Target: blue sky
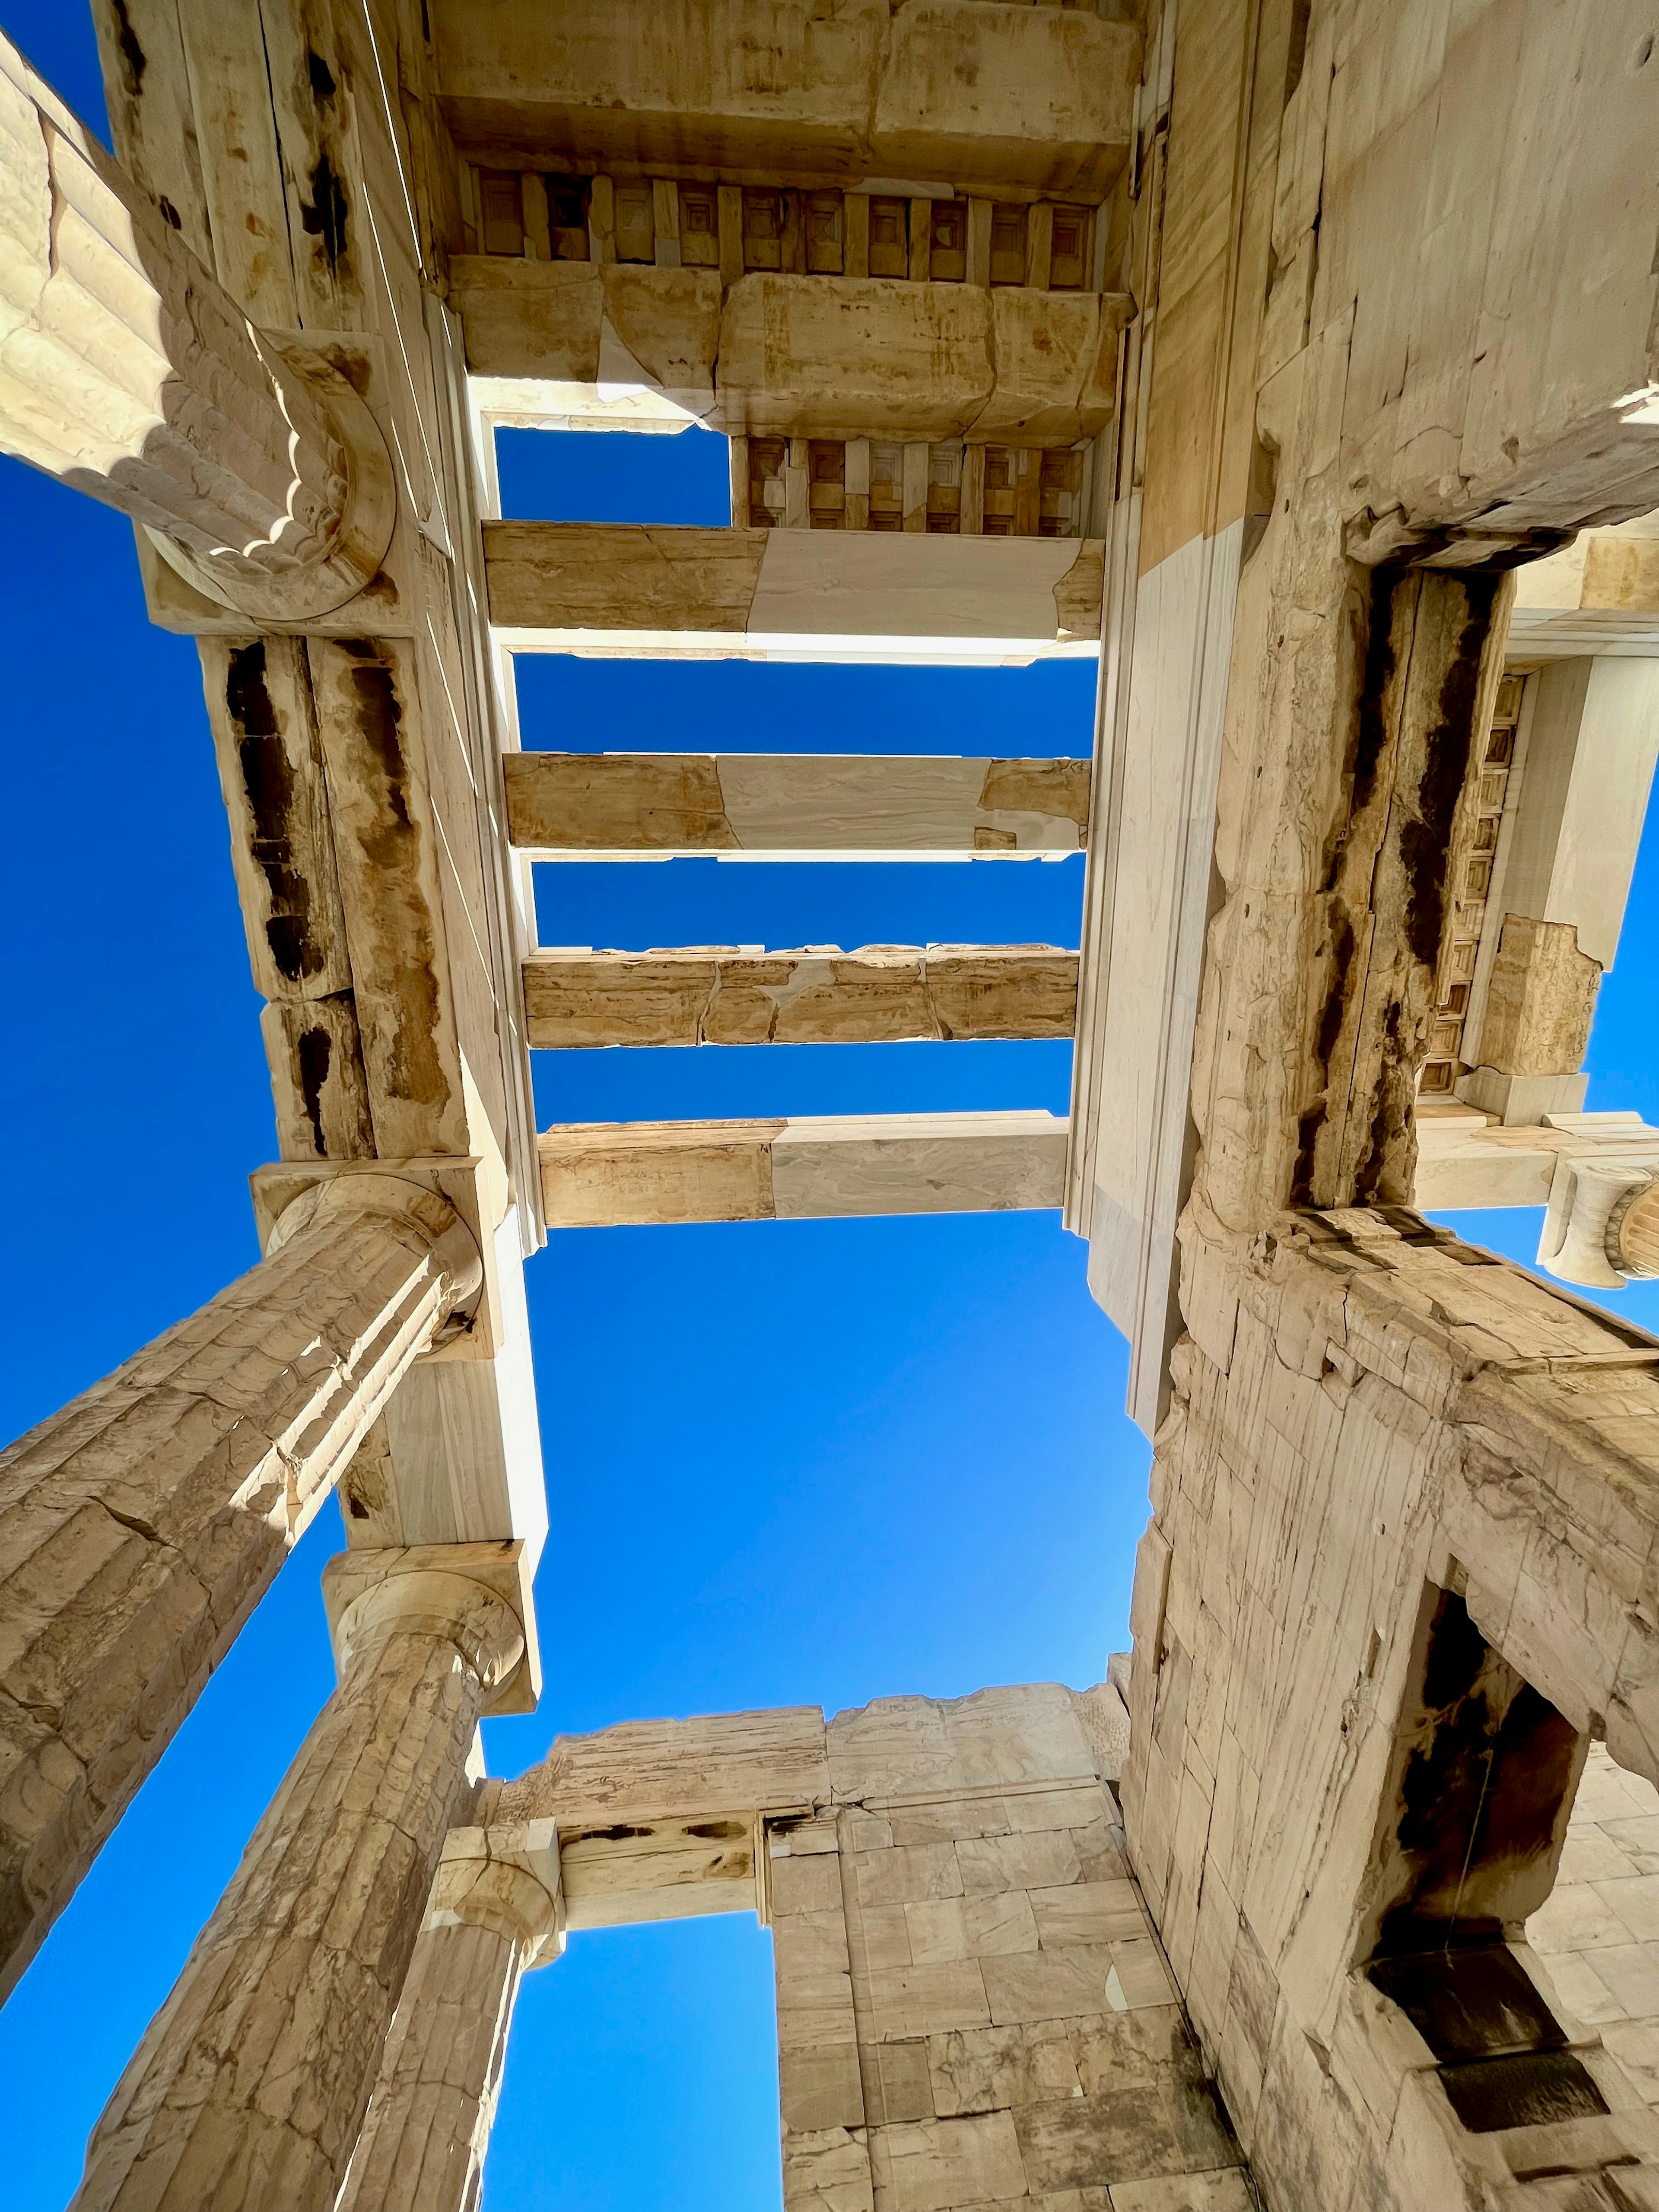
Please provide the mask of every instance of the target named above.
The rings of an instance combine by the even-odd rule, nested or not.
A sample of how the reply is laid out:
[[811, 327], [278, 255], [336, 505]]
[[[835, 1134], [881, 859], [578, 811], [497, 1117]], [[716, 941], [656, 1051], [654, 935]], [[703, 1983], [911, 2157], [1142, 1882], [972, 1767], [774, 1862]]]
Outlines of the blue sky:
[[[547, 1687], [539, 1714], [488, 1728], [491, 1771], [516, 1773], [557, 1733], [638, 1716], [803, 1701], [836, 1708], [903, 1690], [951, 1696], [999, 1680], [1092, 1680], [1123, 1639], [1132, 1550], [1146, 1515], [1146, 1445], [1122, 1418], [1124, 1349], [1084, 1289], [1084, 1249], [1049, 1216], [562, 1233], [528, 1271], [553, 1528], [538, 1589]], [[147, 626], [126, 523], [39, 476], [0, 462], [0, 680], [9, 742], [0, 854], [8, 1200], [0, 1235], [12, 1296], [0, 1393], [0, 1437], [21, 1432], [254, 1261], [246, 1174], [275, 1152], [270, 1098], [193, 645]], [[317, 1577], [342, 1538], [334, 1507], [324, 1510], [0, 2017], [0, 2076], [31, 2124], [0, 2132], [0, 2201], [13, 2212], [52, 2212], [72, 2191], [88, 2131], [332, 1681]], [[581, 1938], [526, 1986], [488, 2174], [489, 2212], [772, 2212], [779, 2196], [769, 1937], [739, 1917]], [[821, 670], [549, 659], [520, 664], [524, 742], [574, 749], [1087, 752], [1093, 672], [1077, 663], [1022, 672]], [[1076, 941], [1081, 862], [1058, 865], [580, 866], [538, 872], [543, 940], [635, 946], [681, 942]], [[988, 1044], [537, 1054], [540, 1121], [1066, 1104], [1067, 1047]], [[511, 434], [501, 454], [507, 513], [593, 520], [723, 520], [726, 459], [719, 440], [570, 440]], [[1650, 1067], [1659, 860], [1651, 839], [1592, 1048], [1592, 1103], [1659, 1110]], [[0, 0], [0, 22], [85, 117], [102, 118], [92, 37], [78, 1]], [[1537, 1217], [1480, 1215], [1458, 1225], [1529, 1261]], [[1652, 1326], [1659, 1292], [1623, 1302]]]

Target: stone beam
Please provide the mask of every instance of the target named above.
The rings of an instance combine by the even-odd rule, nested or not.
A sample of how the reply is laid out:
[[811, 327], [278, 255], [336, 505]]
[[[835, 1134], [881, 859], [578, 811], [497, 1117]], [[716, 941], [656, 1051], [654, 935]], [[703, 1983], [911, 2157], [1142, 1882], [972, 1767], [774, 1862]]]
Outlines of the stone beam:
[[1512, 1124], [1579, 1108], [1585, 1091], [1583, 1067], [1601, 977], [1613, 963], [1659, 747], [1659, 662], [1597, 656], [1555, 659], [1527, 675], [1506, 677], [1492, 726], [1479, 743], [1478, 846], [1462, 857], [1450, 962], [1443, 994], [1436, 1009], [1423, 1081], [1425, 1095], [1447, 1091]]
[[525, 962], [524, 975], [528, 1036], [532, 1048], [785, 1043], [866, 1043], [889, 1041], [1068, 1038], [1073, 1030], [1077, 954], [1042, 945], [918, 947], [810, 948], [781, 952], [719, 947], [672, 948], [646, 952], [543, 950]]
[[1564, 550], [1528, 565], [1519, 574], [1510, 625], [1510, 657], [1527, 662], [1566, 656], [1659, 658], [1659, 514], [1648, 514], [1608, 529], [1585, 529]]
[[548, 1129], [539, 1139], [544, 1214], [550, 1228], [1058, 1208], [1063, 1201], [1068, 1124], [1044, 1111], [799, 1118], [750, 1121], [570, 1125]]
[[1103, 550], [1091, 540], [672, 526], [496, 522], [483, 526], [489, 619], [509, 651], [787, 659], [1023, 664], [1042, 657], [1093, 657], [1100, 628]]
[[451, 260], [451, 303], [462, 318], [468, 369], [476, 377], [580, 387], [597, 398], [600, 385], [641, 384], [729, 434], [935, 440], [959, 437], [1017, 447], [1066, 445], [1097, 435], [1111, 421], [1115, 404], [1118, 335], [1133, 306], [1127, 295], [865, 276], [749, 272], [723, 288], [714, 270], [459, 254]]
[[533, 0], [513, 0], [482, 11], [463, 0], [444, 0], [432, 9], [442, 112], [463, 152], [584, 170], [617, 161], [763, 183], [784, 177], [831, 185], [904, 175], [1100, 198], [1121, 172], [1127, 153], [1141, 45], [1139, 27], [1078, 10], [988, 9], [970, 0], [918, 6], [838, 8], [830, 15], [803, 0], [717, 0], [713, 7], [685, 0], [579, 0], [550, 15]]
[[857, 857], [994, 858], [1065, 854], [1080, 850], [1088, 812], [1090, 769], [1086, 761], [890, 756], [586, 754], [538, 751], [507, 754], [505, 762], [508, 834], [514, 846], [536, 858], [715, 853], [772, 860]]
[[557, 1737], [544, 1761], [515, 1780], [485, 1784], [477, 1817], [492, 1823], [557, 1822], [562, 1893], [571, 1929], [611, 1926], [730, 1911], [765, 1909], [758, 1857], [764, 1815], [805, 1814], [830, 1796], [823, 1714], [814, 1706], [656, 1722], [627, 1723], [585, 1736]]

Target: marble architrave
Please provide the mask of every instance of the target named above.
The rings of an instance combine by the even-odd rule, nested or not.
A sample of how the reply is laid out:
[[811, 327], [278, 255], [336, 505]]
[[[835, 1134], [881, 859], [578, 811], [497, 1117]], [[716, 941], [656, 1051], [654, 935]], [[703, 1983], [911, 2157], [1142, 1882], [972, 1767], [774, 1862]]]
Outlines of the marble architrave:
[[1021, 665], [1042, 657], [1092, 657], [1100, 629], [1102, 556], [1098, 544], [1083, 540], [646, 526], [490, 522], [483, 529], [491, 622], [505, 649], [626, 657], [722, 656], [773, 659]]
[[972, 759], [946, 756], [758, 754], [578, 754], [538, 750], [512, 754], [506, 763], [508, 834], [515, 848], [538, 859], [713, 852], [777, 860], [832, 857], [991, 859], [1064, 854], [1081, 850], [1088, 811], [1089, 763], [1072, 759]]
[[526, 1015], [531, 1043], [545, 1048], [791, 1042], [874, 1042], [915, 1039], [1062, 1038], [1073, 1033], [1077, 955], [1044, 945], [805, 949], [793, 952], [693, 946], [641, 953], [544, 948], [524, 965]]
[[550, 1228], [699, 1221], [820, 1218], [1059, 1207], [1062, 1202], [1067, 1136], [1065, 1121], [1042, 1111], [798, 1118], [758, 1121], [564, 1125], [544, 1131], [539, 1141], [544, 1214]]

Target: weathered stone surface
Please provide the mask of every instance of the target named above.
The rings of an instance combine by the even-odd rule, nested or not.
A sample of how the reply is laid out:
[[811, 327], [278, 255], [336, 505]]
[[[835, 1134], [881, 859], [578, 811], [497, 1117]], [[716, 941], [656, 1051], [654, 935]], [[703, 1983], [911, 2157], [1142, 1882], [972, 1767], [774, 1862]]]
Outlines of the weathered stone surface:
[[867, 1042], [902, 1040], [1068, 1036], [1072, 1033], [1077, 955], [1046, 946], [929, 946], [744, 953], [735, 948], [678, 948], [647, 953], [543, 951], [525, 963], [526, 1006], [531, 1045], [549, 1048], [630, 1045]]
[[536, 751], [508, 755], [505, 762], [509, 834], [514, 847], [539, 853], [740, 850], [782, 857], [857, 851], [968, 854], [984, 859], [1034, 851], [1079, 851], [1088, 813], [1089, 764], [1083, 761], [958, 759], [948, 756], [570, 754]]
[[444, 1200], [386, 1175], [337, 1180], [303, 1228], [210, 1304], [0, 1455], [0, 1942], [7, 1987], [15, 1978], [399, 1380], [481, 1279], [477, 1246]]
[[264, 2207], [321, 2212], [334, 2205], [415, 1945], [480, 1714], [489, 1692], [520, 1660], [525, 1643], [519, 1617], [492, 1592], [458, 1574], [426, 1571], [390, 1574], [354, 1600], [341, 1625], [342, 1678], [251, 1842], [241, 1864], [94, 2132], [76, 2208]]
[[1127, 147], [1140, 33], [1134, 25], [1082, 14], [988, 9], [975, 0], [913, 0], [896, 11], [861, 0], [827, 15], [795, 0], [774, 7], [752, 0], [689, 0], [670, 10], [595, 0], [564, 10], [554, 24], [523, 0], [483, 16], [453, 0], [434, 10], [444, 115], [467, 151], [546, 161], [551, 147], [594, 161], [664, 165], [766, 182], [780, 175], [830, 184], [904, 174], [1098, 198], [1119, 174]]
[[774, 1121], [568, 1125], [546, 1131], [539, 1139], [544, 1215], [550, 1227], [878, 1215], [1058, 1206], [1062, 1196], [1066, 1125], [1045, 1113], [827, 1117]]
[[640, 384], [659, 391], [690, 414], [707, 415], [712, 409], [722, 297], [718, 276], [702, 270], [459, 255], [451, 264], [451, 302], [463, 319], [468, 368], [475, 374], [503, 379], [525, 378], [581, 386]]
[[[1644, 1583], [1656, 1536], [1646, 1468], [1659, 1432], [1654, 1347], [1410, 1215], [1352, 1211], [1286, 1218], [1253, 1257], [1214, 1233], [1188, 1232], [1175, 1404], [1153, 1466], [1154, 1518], [1138, 1564], [1125, 1803], [1133, 1861], [1201, 2042], [1260, 2181], [1293, 2212], [1320, 2206], [1337, 2183], [1403, 2209], [1504, 2183], [1497, 2136], [1446, 2126], [1409, 2103], [1432, 2078], [1433, 2053], [1363, 1970], [1376, 1954], [1408, 1954], [1444, 1923], [1477, 1948], [1545, 1904], [1561, 1850], [1587, 1729], [1604, 1726], [1613, 1756], [1658, 1775], [1650, 1640], [1631, 1631], [1630, 1595]], [[1553, 2151], [1561, 2176], [1595, 2172], [1612, 2155], [1652, 2161], [1623, 2117], [1637, 2096], [1612, 2059], [1592, 2048], [1583, 2055], [1613, 2111]], [[1578, 1925], [1612, 1953], [1620, 1923], [1562, 1905], [1540, 1931], [1565, 1956]], [[1310, 1548], [1287, 1547], [1285, 1532], [1317, 1528]], [[1285, 1838], [1319, 1834], [1313, 1856]]]
[[906, 653], [930, 662], [1002, 661], [1052, 652], [1074, 657], [1099, 631], [1103, 560], [1098, 545], [1078, 540], [756, 528], [491, 522], [483, 526], [491, 618], [511, 650], [673, 653], [682, 634], [738, 656], [863, 660], [868, 640], [903, 641]]
[[488, 1818], [495, 1823], [554, 1819], [564, 1830], [634, 1824], [653, 1816], [687, 1817], [827, 1801], [830, 1794], [822, 1715], [815, 1706], [672, 1721], [626, 1723], [588, 1735], [557, 1736], [545, 1760], [513, 1782], [487, 1786]]
[[1531, 1076], [1577, 1073], [1584, 1060], [1601, 972], [1600, 964], [1580, 951], [1572, 924], [1534, 921], [1513, 913], [1505, 918], [1492, 970], [1481, 1038], [1481, 1062], [1502, 1073]]
[[366, 407], [327, 364], [254, 329], [150, 204], [5, 41], [0, 44], [0, 192], [9, 247], [0, 315], [0, 437], [8, 451], [161, 532], [198, 589], [252, 617], [289, 621], [326, 612], [355, 596], [375, 574], [390, 541], [396, 501], [385, 445]]

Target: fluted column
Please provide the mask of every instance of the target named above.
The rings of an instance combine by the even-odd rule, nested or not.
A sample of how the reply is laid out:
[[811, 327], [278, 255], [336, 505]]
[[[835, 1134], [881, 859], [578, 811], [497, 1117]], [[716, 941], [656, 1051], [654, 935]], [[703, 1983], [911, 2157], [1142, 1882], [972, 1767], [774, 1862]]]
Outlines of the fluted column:
[[306, 1194], [281, 1218], [270, 1255], [211, 1302], [0, 1455], [0, 1997], [11, 1985], [402, 1376], [479, 1287], [483, 1270], [476, 1241], [445, 1199], [400, 1177], [364, 1171], [340, 1176]]
[[389, 2024], [404, 1984], [482, 1709], [524, 1653], [522, 1626], [514, 1608], [483, 1581], [426, 1563], [515, 1547], [455, 1546], [395, 1555], [409, 1565], [380, 1578], [350, 1602], [336, 1629], [342, 1676], [255, 1833], [234, 1877], [93, 2132], [76, 2212], [331, 2212], [370, 2094]]
[[515, 1826], [458, 1828], [449, 1836], [337, 2212], [476, 2212], [513, 2009], [522, 1971], [562, 1948], [557, 1837], [554, 1822], [541, 1820]]
[[392, 536], [396, 493], [384, 442], [368, 410], [339, 374], [295, 343], [258, 331], [148, 200], [5, 40], [0, 38], [0, 447], [115, 506], [161, 534], [198, 588], [258, 620], [304, 621], [341, 606], [375, 575]]

